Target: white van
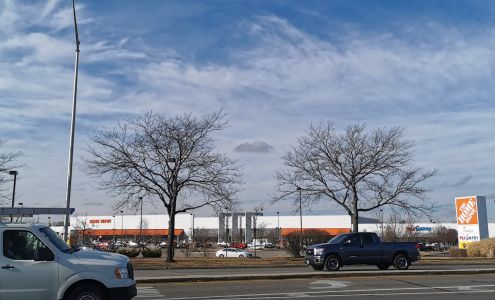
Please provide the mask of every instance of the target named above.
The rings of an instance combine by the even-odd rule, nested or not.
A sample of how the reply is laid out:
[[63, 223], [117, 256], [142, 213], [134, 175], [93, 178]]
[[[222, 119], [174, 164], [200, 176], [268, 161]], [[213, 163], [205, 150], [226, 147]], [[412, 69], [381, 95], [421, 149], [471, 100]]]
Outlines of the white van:
[[87, 251], [70, 248], [55, 232], [45, 225], [37, 224], [14, 224], [0, 223], [0, 300], [127, 300], [136, 296], [136, 288], [132, 266], [128, 258], [122, 255], [98, 251]]

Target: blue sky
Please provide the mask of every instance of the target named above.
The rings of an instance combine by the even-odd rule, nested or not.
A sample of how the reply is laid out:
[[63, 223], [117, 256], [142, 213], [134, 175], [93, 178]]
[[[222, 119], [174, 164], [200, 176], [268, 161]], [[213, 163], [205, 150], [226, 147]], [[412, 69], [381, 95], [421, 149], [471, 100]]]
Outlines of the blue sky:
[[[111, 214], [114, 200], [98, 190], [95, 181], [84, 174], [81, 158], [90, 133], [104, 126], [112, 126], [119, 119], [131, 117], [149, 110], [171, 115], [186, 112], [197, 114], [223, 109], [228, 115], [230, 127], [218, 136], [218, 149], [239, 160], [243, 167], [245, 185], [240, 197], [244, 209], [251, 209], [275, 190], [274, 174], [282, 165], [280, 154], [294, 144], [312, 122], [333, 121], [339, 130], [354, 122], [363, 122], [370, 126], [404, 126], [407, 137], [417, 141], [414, 156], [416, 166], [439, 169], [438, 175], [428, 183], [430, 198], [443, 206], [437, 215], [439, 220], [450, 221], [454, 219], [453, 197], [476, 194], [488, 196], [489, 219], [495, 222], [495, 169], [493, 132], [495, 128], [495, 84], [495, 4], [490, 1], [78, 1], [81, 54], [73, 198], [74, 205], [80, 214]], [[18, 185], [18, 199], [28, 205], [64, 206], [74, 53], [74, 40], [69, 0], [17, 1], [0, 0], [0, 139], [7, 140], [7, 149], [24, 151]], [[289, 201], [269, 206], [267, 211], [294, 214], [294, 209]], [[333, 205], [324, 203], [310, 213], [341, 212]], [[156, 212], [160, 205], [156, 203], [145, 208], [149, 212]]]

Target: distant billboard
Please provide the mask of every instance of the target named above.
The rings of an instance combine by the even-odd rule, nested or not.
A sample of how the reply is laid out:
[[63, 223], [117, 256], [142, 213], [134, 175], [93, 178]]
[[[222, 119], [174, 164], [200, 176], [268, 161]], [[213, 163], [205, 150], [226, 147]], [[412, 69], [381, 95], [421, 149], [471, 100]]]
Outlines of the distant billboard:
[[459, 249], [463, 249], [467, 248], [468, 244], [488, 237], [488, 227], [486, 207], [486, 200], [484, 196], [471, 196], [467, 197], [459, 197], [455, 198], [456, 216], [458, 228]]

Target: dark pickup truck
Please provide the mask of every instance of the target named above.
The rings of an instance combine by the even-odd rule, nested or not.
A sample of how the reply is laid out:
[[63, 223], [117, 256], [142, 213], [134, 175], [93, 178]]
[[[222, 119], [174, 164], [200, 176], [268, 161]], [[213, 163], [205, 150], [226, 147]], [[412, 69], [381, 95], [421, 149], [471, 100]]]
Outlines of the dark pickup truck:
[[339, 235], [333, 238], [328, 243], [314, 245], [309, 247], [305, 250], [305, 263], [312, 266], [316, 270], [322, 270], [325, 268], [329, 271], [338, 271], [342, 266], [356, 264], [375, 265], [382, 270], [386, 270], [392, 265], [398, 270], [404, 270], [408, 269], [411, 263], [420, 259], [420, 255], [417, 248], [416, 243], [400, 242], [392, 242], [388, 243], [382, 242], [376, 233], [352, 233]]

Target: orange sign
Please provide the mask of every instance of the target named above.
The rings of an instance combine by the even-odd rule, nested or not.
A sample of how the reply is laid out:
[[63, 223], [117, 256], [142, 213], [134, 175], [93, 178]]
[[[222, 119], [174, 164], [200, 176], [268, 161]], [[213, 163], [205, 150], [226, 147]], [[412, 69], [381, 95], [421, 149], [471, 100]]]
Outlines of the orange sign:
[[477, 208], [476, 197], [466, 197], [464, 198], [456, 198], [455, 200], [457, 215], [457, 225], [474, 224], [478, 224], [478, 213]]

